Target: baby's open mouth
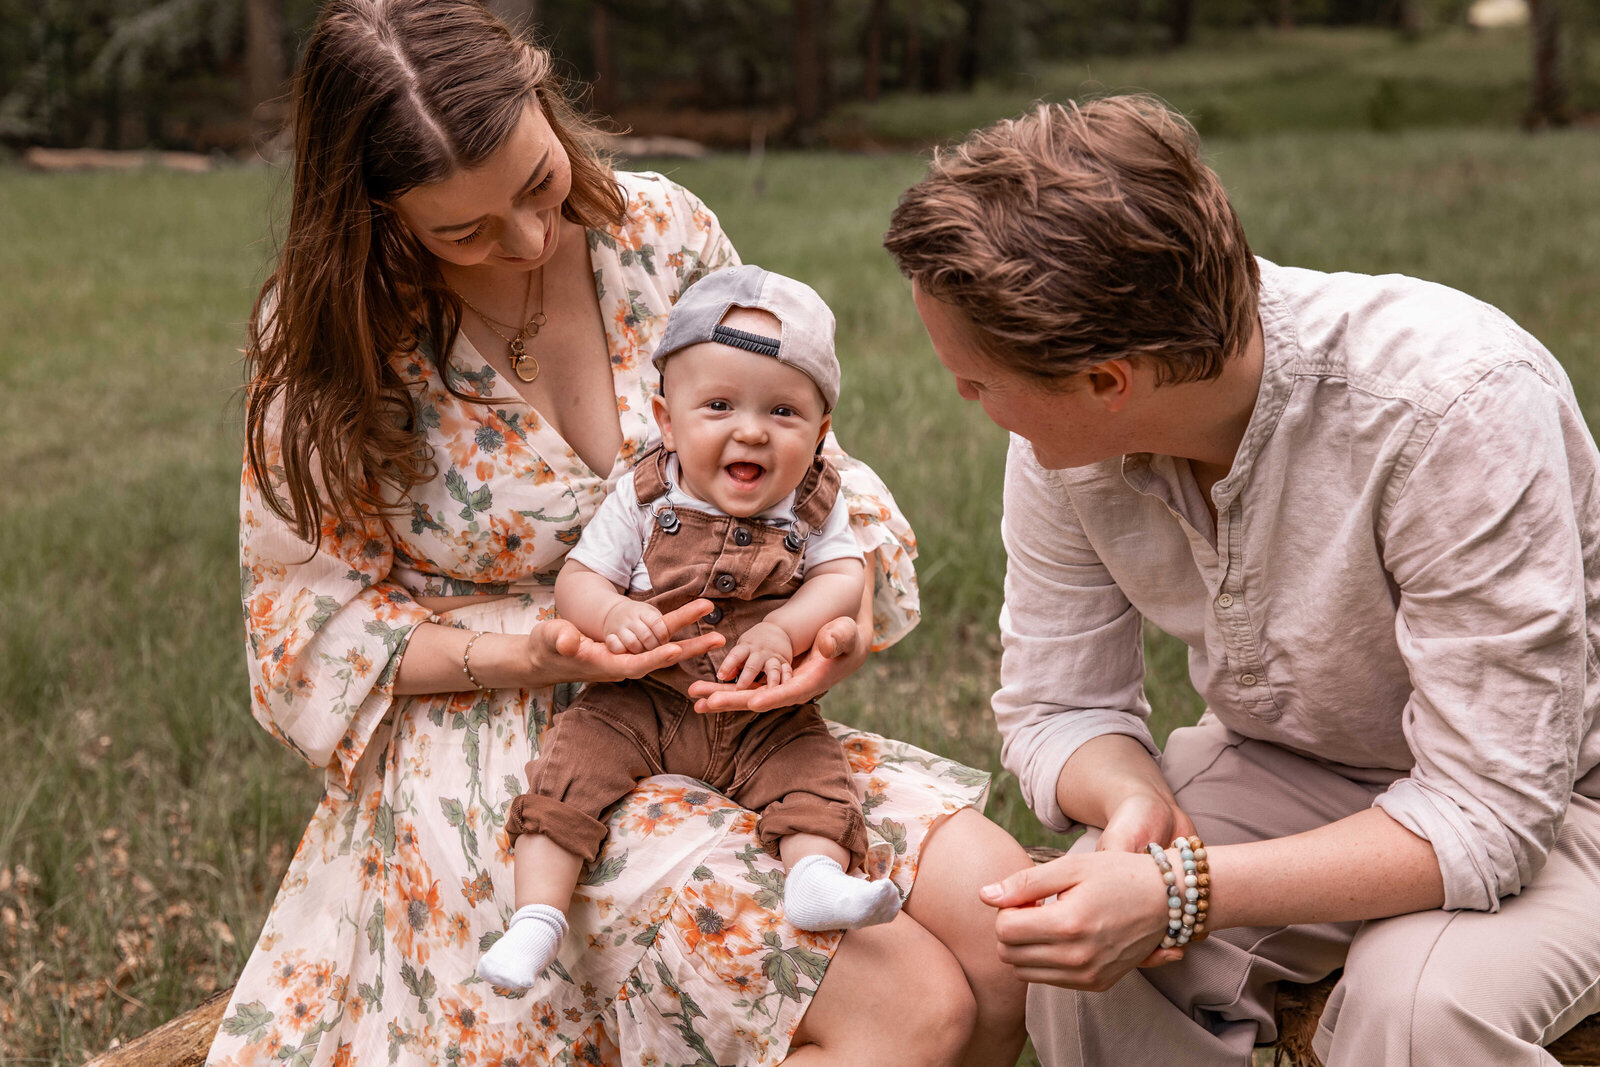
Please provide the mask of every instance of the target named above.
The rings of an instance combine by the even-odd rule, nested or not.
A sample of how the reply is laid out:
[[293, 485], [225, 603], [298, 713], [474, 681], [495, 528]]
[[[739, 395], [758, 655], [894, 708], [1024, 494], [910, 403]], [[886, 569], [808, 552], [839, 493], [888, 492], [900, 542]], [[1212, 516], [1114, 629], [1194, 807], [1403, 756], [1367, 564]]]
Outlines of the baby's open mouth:
[[737, 482], [749, 484], [759, 480], [765, 470], [758, 464], [747, 462], [736, 462], [727, 465], [725, 468], [730, 478]]

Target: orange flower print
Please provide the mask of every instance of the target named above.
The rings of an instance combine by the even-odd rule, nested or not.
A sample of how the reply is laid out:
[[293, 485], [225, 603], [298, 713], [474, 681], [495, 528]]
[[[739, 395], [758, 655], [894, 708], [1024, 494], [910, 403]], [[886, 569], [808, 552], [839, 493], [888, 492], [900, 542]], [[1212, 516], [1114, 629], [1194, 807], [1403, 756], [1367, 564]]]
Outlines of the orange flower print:
[[719, 971], [730, 968], [735, 959], [756, 952], [761, 946], [754, 933], [761, 911], [749, 897], [717, 880], [685, 888], [682, 903], [674, 910], [671, 921], [689, 951], [706, 959]]
[[490, 899], [493, 894], [493, 882], [489, 871], [485, 870], [477, 874], [474, 878], [461, 880], [463, 897], [469, 906], [475, 907], [478, 903]]
[[433, 940], [442, 937], [445, 919], [437, 881], [431, 879], [425, 867], [420, 871], [409, 865], [402, 865], [395, 886], [396, 895], [391, 919], [402, 957], [420, 963], [427, 963]]
[[352, 648], [347, 651], [345, 659], [352, 667], [357, 675], [365, 676], [371, 672], [373, 664], [371, 659], [365, 655], [357, 648]]
[[471, 925], [466, 913], [455, 912], [450, 915], [446, 928], [446, 933], [450, 942], [458, 946], [466, 945], [471, 935]]
[[675, 270], [681, 271], [685, 261], [682, 250], [668, 253], [665, 261], [667, 266]]
[[475, 1047], [488, 1028], [481, 997], [470, 988], [457, 986], [452, 994], [439, 997], [439, 1008], [448, 1033], [449, 1042], [464, 1047]]
[[855, 735], [844, 740], [843, 745], [852, 773], [859, 775], [870, 775], [882, 764], [881, 747], [878, 739], [863, 735]]

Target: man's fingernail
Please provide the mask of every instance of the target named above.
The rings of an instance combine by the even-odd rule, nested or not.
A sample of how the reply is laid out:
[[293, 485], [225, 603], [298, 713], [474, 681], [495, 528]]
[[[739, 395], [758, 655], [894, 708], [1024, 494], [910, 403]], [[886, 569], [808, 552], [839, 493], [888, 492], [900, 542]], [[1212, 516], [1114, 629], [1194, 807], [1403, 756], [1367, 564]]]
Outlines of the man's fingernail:
[[1002, 884], [996, 883], [983, 887], [980, 891], [980, 897], [987, 899], [992, 899], [1001, 896], [1003, 892]]

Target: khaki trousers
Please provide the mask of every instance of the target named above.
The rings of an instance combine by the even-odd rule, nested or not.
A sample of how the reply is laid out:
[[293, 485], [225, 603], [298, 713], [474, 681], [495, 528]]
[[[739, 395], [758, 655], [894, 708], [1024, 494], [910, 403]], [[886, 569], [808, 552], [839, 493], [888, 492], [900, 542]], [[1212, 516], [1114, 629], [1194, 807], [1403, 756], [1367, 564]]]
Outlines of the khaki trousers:
[[[1575, 795], [1547, 865], [1520, 894], [1503, 900], [1497, 913], [1437, 910], [1367, 922], [1221, 930], [1189, 950], [1181, 962], [1133, 972], [1105, 993], [1084, 993], [1036, 985], [1029, 988], [1028, 1029], [1043, 1066], [1172, 1064], [1249, 1066], [1253, 1046], [1276, 1039], [1272, 1010], [1277, 981], [1312, 982], [1343, 965], [1344, 974], [1330, 998], [1313, 1045], [1327, 1067], [1469, 1066], [1556, 1063], [1542, 1048], [1600, 1006], [1600, 802]], [[1162, 770], [1208, 846], [1296, 834], [1364, 809], [1386, 786], [1385, 776], [1330, 767], [1204, 721], [1173, 733], [1164, 752]], [[1361, 877], [1360, 856], [1329, 856], [1326, 870], [1306, 872], [1307, 877]], [[1090, 831], [1073, 849], [1091, 849], [1097, 833]]]

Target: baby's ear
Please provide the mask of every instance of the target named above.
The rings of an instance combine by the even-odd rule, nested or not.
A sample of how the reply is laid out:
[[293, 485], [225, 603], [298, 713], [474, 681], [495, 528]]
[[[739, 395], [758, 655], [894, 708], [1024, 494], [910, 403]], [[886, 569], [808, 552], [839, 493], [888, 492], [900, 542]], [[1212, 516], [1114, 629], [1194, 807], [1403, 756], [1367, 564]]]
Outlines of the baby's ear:
[[831, 428], [831, 414], [825, 414], [820, 425], [816, 447], [819, 451], [823, 442]]
[[670, 412], [662, 394], [656, 393], [651, 396], [652, 414], [661, 433], [664, 447], [669, 451], [675, 451], [675, 446], [673, 441]]

